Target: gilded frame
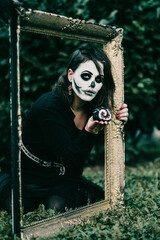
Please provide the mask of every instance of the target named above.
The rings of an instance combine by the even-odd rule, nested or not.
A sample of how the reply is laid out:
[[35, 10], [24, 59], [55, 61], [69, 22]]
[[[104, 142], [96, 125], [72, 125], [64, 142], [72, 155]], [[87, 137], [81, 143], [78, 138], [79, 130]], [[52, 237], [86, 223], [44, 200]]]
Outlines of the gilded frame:
[[[18, 22], [18, 34], [23, 31], [60, 37], [86, 41], [88, 42], [99, 43], [103, 44], [104, 51], [110, 59], [112, 67], [112, 72], [116, 88], [114, 95], [114, 106], [112, 110], [112, 123], [106, 127], [104, 131], [105, 139], [105, 144], [104, 148], [105, 154], [105, 200], [100, 202], [83, 207], [39, 222], [37, 222], [31, 225], [24, 226], [21, 218], [20, 229], [21, 239], [29, 239], [34, 236], [35, 238], [48, 236], [58, 231], [63, 227], [69, 226], [84, 221], [84, 218], [106, 209], [117, 202], [123, 202], [125, 179], [124, 175], [125, 169], [125, 164], [124, 160], [125, 156], [124, 135], [124, 124], [120, 121], [116, 119], [116, 113], [124, 101], [124, 70], [122, 41], [123, 35], [123, 29], [110, 26], [101, 25], [78, 19], [67, 18], [67, 17], [40, 11], [34, 11], [30, 10], [26, 12], [22, 8], [22, 14]], [[19, 132], [19, 147], [21, 144], [21, 132]], [[21, 119], [19, 122], [19, 130], [21, 127]], [[19, 63], [18, 65], [17, 73], [19, 74]], [[20, 189], [20, 197], [21, 195], [21, 187]], [[20, 76], [18, 76], [18, 77], [20, 81]]]

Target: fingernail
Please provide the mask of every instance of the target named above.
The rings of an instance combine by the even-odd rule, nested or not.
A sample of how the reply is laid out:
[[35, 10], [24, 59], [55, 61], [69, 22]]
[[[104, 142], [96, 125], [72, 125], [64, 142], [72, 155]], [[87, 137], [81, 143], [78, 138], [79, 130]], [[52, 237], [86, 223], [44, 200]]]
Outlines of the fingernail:
[[120, 113], [121, 112], [117, 112], [116, 115], [119, 115]]
[[120, 109], [121, 111], [123, 109], [123, 105]]

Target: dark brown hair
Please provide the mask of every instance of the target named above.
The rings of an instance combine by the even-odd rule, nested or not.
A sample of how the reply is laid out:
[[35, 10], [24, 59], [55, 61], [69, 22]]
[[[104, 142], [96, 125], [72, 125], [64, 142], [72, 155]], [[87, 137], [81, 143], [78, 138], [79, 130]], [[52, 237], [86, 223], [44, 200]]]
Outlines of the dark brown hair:
[[96, 107], [103, 106], [109, 108], [113, 107], [113, 94], [115, 87], [113, 79], [111, 72], [111, 64], [107, 56], [102, 49], [92, 44], [83, 44], [75, 51], [73, 53], [67, 67], [63, 73], [59, 78], [54, 88], [58, 90], [58, 92], [62, 93], [65, 99], [71, 107], [73, 100], [73, 94], [70, 96], [68, 93], [68, 88], [70, 84], [69, 80], [68, 79], [68, 71], [70, 68], [74, 72], [79, 66], [82, 62], [85, 62], [89, 60], [92, 60], [96, 66], [99, 73], [100, 73], [100, 68], [98, 62], [98, 61], [102, 63], [104, 67], [104, 80], [102, 77], [102, 83], [103, 85], [101, 89], [93, 100], [89, 102], [86, 102], [85, 106], [87, 110], [92, 111]]

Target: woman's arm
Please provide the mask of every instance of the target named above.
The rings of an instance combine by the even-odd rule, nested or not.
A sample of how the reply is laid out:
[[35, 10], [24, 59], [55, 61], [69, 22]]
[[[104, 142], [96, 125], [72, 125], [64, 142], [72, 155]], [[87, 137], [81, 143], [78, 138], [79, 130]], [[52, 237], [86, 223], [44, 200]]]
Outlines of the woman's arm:
[[72, 139], [71, 135], [72, 135], [68, 126], [63, 117], [60, 112], [49, 112], [45, 111], [41, 116], [40, 124], [43, 135], [43, 137], [48, 145], [51, 152], [51, 155], [57, 155], [58, 158], [61, 159], [61, 162], [70, 166], [72, 166], [73, 169], [78, 167], [78, 165], [82, 167], [86, 158], [90, 152], [95, 142], [96, 136], [84, 130], [81, 131], [77, 138]]
[[[54, 97], [52, 100], [52, 95], [46, 94], [34, 103], [31, 108], [26, 117], [26, 119], [23, 125], [23, 141], [26, 146], [32, 153], [41, 158], [45, 154], [47, 161], [56, 161], [55, 156], [57, 156], [57, 160], [66, 166], [68, 165], [73, 168], [73, 170], [83, 166], [84, 162], [86, 158], [90, 152], [95, 142], [96, 142], [97, 136], [88, 132], [83, 129], [82, 131], [76, 129], [73, 119], [74, 118], [73, 114], [67, 105], [59, 98], [55, 100]], [[29, 145], [36, 140], [38, 145], [38, 141], [40, 148], [38, 151], [37, 145], [34, 150], [34, 146]]]

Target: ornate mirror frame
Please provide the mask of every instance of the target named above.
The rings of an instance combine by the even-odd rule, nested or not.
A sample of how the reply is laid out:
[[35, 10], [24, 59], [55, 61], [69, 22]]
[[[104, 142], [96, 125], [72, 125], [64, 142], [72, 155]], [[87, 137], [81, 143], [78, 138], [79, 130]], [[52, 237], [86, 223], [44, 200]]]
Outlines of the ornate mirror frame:
[[[125, 183], [124, 178], [124, 171], [125, 167], [124, 158], [125, 154], [124, 145], [124, 132], [123, 130], [124, 124], [116, 118], [116, 113], [124, 101], [124, 74], [123, 51], [121, 44], [123, 36], [123, 29], [110, 26], [100, 25], [82, 20], [69, 18], [54, 14], [38, 11], [34, 11], [30, 10], [26, 12], [22, 10], [23, 13], [21, 17], [16, 18], [16, 20], [12, 19], [11, 28], [11, 42], [13, 42], [14, 46], [11, 44], [11, 48], [15, 48], [15, 52], [11, 50], [11, 88], [14, 88], [14, 82], [16, 82], [15, 90], [11, 93], [12, 98], [11, 103], [11, 116], [12, 121], [14, 117], [17, 119], [17, 123], [16, 127], [11, 121], [12, 132], [12, 138], [17, 130], [17, 149], [16, 146], [12, 146], [13, 176], [12, 178], [14, 182], [17, 179], [15, 184], [13, 184], [13, 199], [12, 203], [13, 213], [13, 232], [18, 232], [22, 239], [29, 239], [34, 236], [36, 238], [39, 236], [43, 237], [48, 236], [58, 231], [63, 227], [79, 223], [87, 216], [106, 209], [116, 202], [123, 202], [124, 187]], [[21, 145], [21, 124], [20, 101], [20, 75], [19, 52], [19, 41], [20, 33], [24, 31], [53, 36], [85, 41], [90, 42], [103, 44], [103, 49], [111, 61], [112, 68], [112, 72], [116, 88], [114, 95], [114, 106], [112, 110], [112, 120], [110, 125], [107, 125], [104, 131], [105, 141], [104, 152], [105, 150], [105, 200], [74, 210], [59, 215], [30, 225], [24, 226], [22, 221], [21, 200], [21, 163], [20, 159]], [[18, 186], [19, 191], [18, 194], [14, 194]], [[15, 111], [14, 108], [14, 98], [18, 98], [15, 101]], [[20, 200], [18, 206], [16, 206], [17, 200]], [[19, 211], [19, 217], [17, 217], [17, 212]], [[12, 142], [16, 141], [13, 137], [12, 141]], [[18, 157], [18, 161], [13, 159]], [[17, 59], [15, 64], [15, 55]], [[15, 29], [15, 35], [14, 35], [14, 27]]]

